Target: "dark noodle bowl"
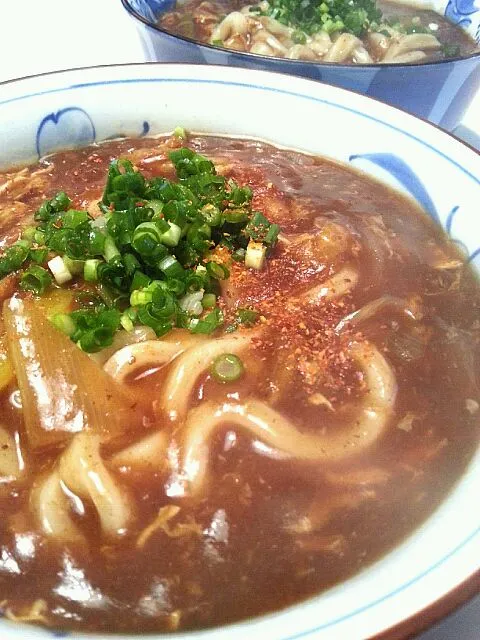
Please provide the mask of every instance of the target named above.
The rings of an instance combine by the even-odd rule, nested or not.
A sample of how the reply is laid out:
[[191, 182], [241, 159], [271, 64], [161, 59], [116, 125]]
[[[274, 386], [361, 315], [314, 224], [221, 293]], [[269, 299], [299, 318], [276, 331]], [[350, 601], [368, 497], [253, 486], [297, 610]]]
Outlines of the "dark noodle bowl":
[[[228, 266], [229, 278], [221, 279], [217, 300], [225, 321], [209, 336], [178, 328], [158, 338], [146, 326], [135, 344], [120, 331], [110, 346], [89, 358], [45, 319], [83, 304], [92, 287], [79, 278], [38, 298], [19, 289], [18, 278], [9, 275], [2, 282], [4, 355], [9, 347], [16, 375], [2, 370], [2, 439], [5, 456], [0, 497], [2, 513], [0, 541], [4, 566], [23, 568], [1, 574], [0, 599], [6, 616], [61, 629], [128, 632], [191, 630], [219, 626], [288, 607], [346, 580], [389, 552], [433, 513], [464, 472], [479, 443], [479, 282], [457, 247], [413, 201], [345, 165], [251, 140], [209, 136], [171, 137], [113, 140], [79, 150], [58, 152], [25, 169], [1, 174], [1, 236], [13, 242], [43, 201], [63, 189], [72, 198], [72, 207], [98, 218], [107, 169], [112, 158], [127, 158], [147, 179], [176, 177], [168, 153], [185, 145], [213, 161], [218, 174], [252, 188], [252, 206], [282, 230], [262, 269], [249, 268], [220, 246], [207, 258]], [[62, 352], [73, 359], [86, 357], [92, 379], [78, 379], [84, 393], [94, 394], [95, 366], [106, 371], [104, 382], [108, 414], [97, 433], [88, 427], [73, 436], [64, 425], [71, 410], [67, 405], [53, 432], [46, 429], [49, 401], [43, 397], [38, 425], [30, 416], [28, 384]], [[239, 358], [244, 366], [230, 381], [214, 372], [212, 362], [227, 352]], [[113, 427], [127, 409], [130, 429], [120, 432]], [[37, 368], [21, 379], [22, 358]], [[136, 403], [125, 408], [123, 393], [133, 394]], [[21, 352], [25, 335], [35, 349]], [[75, 366], [65, 367], [65, 381], [75, 374]], [[125, 391], [108, 391], [108, 381]], [[19, 383], [24, 407], [19, 410]]]
[[[446, 42], [450, 42], [451, 34], [457, 34], [455, 41], [460, 44], [460, 49], [453, 59], [442, 59], [437, 54], [418, 63], [348, 64], [337, 62], [290, 59], [240, 51], [212, 45], [202, 40], [202, 34], [175, 32], [165, 17], [170, 12], [176, 12], [174, 3], [163, 0], [122, 0], [123, 5], [136, 21], [147, 59], [153, 61], [206, 63], [267, 70], [302, 76], [357, 91], [399, 107], [424, 118], [448, 130], [455, 130], [480, 84], [480, 55], [478, 51], [478, 33], [475, 26], [478, 22], [478, 10], [472, 5], [466, 16], [455, 2], [449, 2], [445, 10], [445, 17], [432, 14], [423, 19], [430, 24], [432, 20], [440, 25], [439, 32]], [[399, 13], [411, 15], [411, 8], [402, 8]], [[204, 35], [208, 33], [208, 21], [204, 28]], [[234, 6], [239, 7], [246, 3], [237, 2]], [[188, 2], [181, 11], [188, 11]]]

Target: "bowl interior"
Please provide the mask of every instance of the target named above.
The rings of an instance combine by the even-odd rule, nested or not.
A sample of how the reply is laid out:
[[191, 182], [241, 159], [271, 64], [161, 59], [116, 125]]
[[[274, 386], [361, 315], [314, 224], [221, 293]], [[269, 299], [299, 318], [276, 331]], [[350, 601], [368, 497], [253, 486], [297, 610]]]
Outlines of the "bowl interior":
[[[152, 135], [172, 131], [178, 124], [192, 131], [262, 139], [275, 144], [325, 156], [351, 165], [413, 197], [463, 248], [467, 259], [480, 272], [480, 229], [478, 225], [478, 203], [480, 192], [480, 170], [477, 154], [440, 130], [395, 109], [347, 91], [296, 78], [269, 73], [238, 70], [233, 79], [228, 68], [181, 65], [128, 65], [52, 74], [5, 84], [0, 99], [0, 122], [4, 123], [4, 143], [0, 149], [0, 166], [25, 163], [59, 149], [77, 147], [114, 137]], [[311, 600], [281, 612], [209, 632], [175, 635], [179, 638], [222, 640], [243, 640], [247, 634], [263, 640], [291, 640], [302, 638], [369, 637], [385, 630], [432, 604], [480, 569], [480, 516], [476, 508], [480, 478], [480, 450], [441, 507], [418, 529], [390, 554], [349, 580]], [[0, 625], [3, 639], [52, 637], [49, 631], [18, 628], [6, 622]], [[290, 113], [296, 113], [296, 127], [284, 126]]]

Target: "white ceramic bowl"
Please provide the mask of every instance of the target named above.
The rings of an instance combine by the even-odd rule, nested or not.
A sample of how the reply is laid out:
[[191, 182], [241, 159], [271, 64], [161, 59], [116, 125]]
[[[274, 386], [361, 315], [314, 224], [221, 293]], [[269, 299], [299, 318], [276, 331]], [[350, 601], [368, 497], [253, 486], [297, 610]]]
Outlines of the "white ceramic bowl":
[[[135, 23], [147, 60], [151, 61], [204, 63], [280, 72], [309, 78], [356, 91], [392, 104], [424, 118], [450, 131], [455, 130], [480, 84], [480, 53], [476, 52], [466, 57], [420, 64], [345, 64], [295, 60], [242, 52], [201, 43], [190, 38], [172, 35], [158, 26], [158, 20], [163, 13], [171, 10], [175, 3], [171, 0], [120, 0]], [[480, 40], [480, 4], [474, 0], [414, 0], [415, 7], [432, 9], [467, 33], [479, 44]]]
[[[141, 135], [168, 132], [179, 124], [192, 131], [262, 138], [273, 143], [323, 155], [361, 169], [414, 196], [464, 248], [477, 270], [480, 266], [480, 226], [477, 221], [480, 198], [480, 163], [478, 154], [435, 127], [384, 104], [344, 90], [281, 74], [215, 67], [152, 64], [87, 69], [39, 76], [0, 85], [1, 166], [25, 163], [56, 149], [83, 145], [117, 135]], [[246, 640], [352, 639], [371, 637], [394, 627], [425, 609], [456, 590], [480, 571], [480, 514], [477, 491], [480, 486], [480, 450], [461, 479], [433, 515], [392, 552], [354, 577], [314, 598], [283, 611], [226, 627], [197, 633], [175, 634], [175, 640]], [[53, 637], [51, 631], [0, 622], [1, 640], [33, 640]], [[75, 633], [68, 635], [73, 640], [85, 636]], [[95, 640], [113, 637], [94, 635]]]

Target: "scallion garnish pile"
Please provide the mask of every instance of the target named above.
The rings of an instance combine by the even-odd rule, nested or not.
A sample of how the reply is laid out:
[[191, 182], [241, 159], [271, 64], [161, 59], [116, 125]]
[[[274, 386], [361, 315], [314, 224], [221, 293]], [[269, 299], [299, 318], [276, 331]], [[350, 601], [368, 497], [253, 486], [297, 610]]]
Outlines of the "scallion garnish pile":
[[[168, 153], [177, 175], [177, 182], [159, 176], [148, 181], [127, 159], [116, 159], [110, 165], [103, 197], [99, 203], [101, 215], [93, 219], [87, 211], [72, 209], [69, 197], [63, 192], [43, 203], [34, 216], [38, 226], [27, 228], [17, 242], [7, 249], [0, 259], [0, 278], [23, 267], [19, 286], [40, 296], [55, 282], [60, 285], [76, 280], [95, 296], [96, 301], [69, 313], [56, 314], [50, 319], [85, 351], [95, 352], [111, 344], [117, 330], [131, 331], [137, 325], [146, 325], [162, 336], [175, 327], [184, 328], [194, 333], [209, 334], [223, 324], [223, 314], [217, 303], [220, 281], [229, 277], [229, 265], [232, 260], [245, 262], [248, 267], [261, 268], [268, 253], [275, 244], [280, 230], [278, 224], [271, 224], [261, 212], [252, 210], [252, 190], [217, 174], [214, 163], [185, 146]], [[219, 245], [226, 249], [212, 253]], [[228, 259], [219, 259], [218, 254], [226, 255]]]
[[297, 40], [301, 40], [301, 32], [311, 35], [321, 30], [331, 33], [336, 32], [346, 32], [359, 36], [373, 24], [379, 23], [382, 17], [382, 12], [376, 7], [376, 0], [269, 0], [265, 9], [262, 3], [252, 6], [252, 12], [257, 12], [263, 15], [267, 15], [288, 26], [298, 29]]
[[[295, 30], [291, 36], [294, 43], [305, 44], [307, 37], [323, 31], [329, 34], [350, 33], [360, 38], [367, 32], [378, 32], [389, 37], [393, 34], [386, 27], [390, 27], [395, 31], [406, 34], [423, 33], [436, 35], [436, 30], [428, 25], [423, 25], [418, 18], [413, 18], [408, 22], [394, 18], [389, 19], [383, 15], [375, 0], [269, 0], [250, 6], [250, 13], [270, 17]], [[459, 45], [443, 44], [442, 49], [445, 57], [454, 57], [460, 53]]]

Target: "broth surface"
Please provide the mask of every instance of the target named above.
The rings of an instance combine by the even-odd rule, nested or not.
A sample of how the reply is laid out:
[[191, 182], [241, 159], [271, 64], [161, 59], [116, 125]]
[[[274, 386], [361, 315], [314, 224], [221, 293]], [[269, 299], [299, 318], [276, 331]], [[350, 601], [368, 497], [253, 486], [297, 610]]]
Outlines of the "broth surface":
[[[263, 270], [255, 271], [238, 262], [231, 264], [230, 278], [223, 282], [221, 301], [227, 327], [234, 328], [237, 308], [255, 309], [260, 316], [255, 325], [217, 336], [247, 336], [248, 343], [242, 355], [246, 373], [236, 382], [221, 384], [212, 377], [207, 357], [187, 399], [187, 413], [174, 418], [157, 405], [177, 363], [148, 365], [128, 378], [125, 384], [156, 411], [157, 422], [148, 433], [165, 432], [170, 443], [168, 454], [151, 465], [115, 464], [115, 454], [145, 437], [137, 432], [101, 447], [102, 460], [119, 490], [134, 505], [135, 515], [122, 537], [105, 538], [96, 507], [87, 499], [69, 494], [71, 518], [83, 537], [78, 543], [51, 538], [40, 527], [32, 505], [32, 488], [56, 469], [64, 450], [62, 445], [34, 451], [28, 449], [15, 381], [1, 391], [1, 423], [19, 441], [26, 465], [26, 478], [20, 482], [3, 481], [0, 487], [0, 601], [6, 615], [54, 627], [99, 631], [153, 631], [212, 627], [280, 609], [318, 593], [360, 571], [398, 544], [431, 514], [459, 478], [476, 449], [480, 433], [478, 376], [480, 327], [478, 282], [454, 245], [412, 201], [361, 174], [328, 160], [276, 148], [262, 142], [213, 137], [189, 137], [187, 145], [213, 160], [219, 172], [253, 188], [253, 205], [283, 229], [281, 238]], [[80, 209], [101, 198], [107, 166], [113, 158], [127, 157], [148, 177], [173, 174], [167, 156], [172, 140], [143, 138], [111, 141], [81, 150], [60, 152], [23, 171], [24, 180], [13, 180], [0, 196], [0, 235], [11, 243], [44, 199], [64, 189]], [[202, 407], [212, 408], [252, 406], [255, 401], [272, 410], [303, 436], [325, 437], [325, 459], [307, 459], [309, 453], [288, 456], [248, 426], [229, 413], [198, 445], [206, 455], [206, 473], [196, 492], [185, 491], [175, 467], [189, 415], [202, 423]], [[372, 404], [385, 422], [372, 442], [362, 445], [363, 429], [345, 441], [345, 456], [329, 444], [350, 425], [360, 424], [371, 392], [367, 368], [374, 351], [381, 370], [386, 365], [392, 376], [391, 411]], [[1, 184], [19, 173], [13, 172], [0, 175]], [[179, 330], [163, 340], [185, 339]], [[13, 292], [2, 284], [3, 300]], [[200, 351], [212, 338], [205, 338], [197, 347]]]

